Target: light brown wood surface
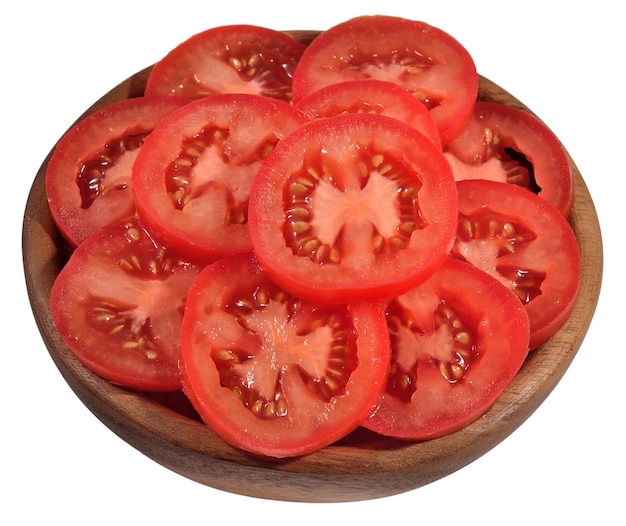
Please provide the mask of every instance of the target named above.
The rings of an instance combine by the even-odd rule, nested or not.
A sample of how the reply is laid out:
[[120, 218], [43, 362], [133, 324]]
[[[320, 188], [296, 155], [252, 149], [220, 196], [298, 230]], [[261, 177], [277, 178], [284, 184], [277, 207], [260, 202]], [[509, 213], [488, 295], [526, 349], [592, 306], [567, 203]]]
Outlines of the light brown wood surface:
[[[454, 434], [422, 443], [407, 443], [381, 438], [360, 430], [341, 442], [301, 458], [274, 461], [254, 457], [226, 444], [199, 420], [181, 395], [147, 396], [116, 387], [95, 375], [78, 363], [62, 340], [51, 320], [49, 302], [52, 283], [66, 259], [66, 248], [51, 218], [45, 195], [45, 159], [34, 180], [25, 211], [23, 226], [23, 254], [26, 283], [34, 315], [47, 349], [66, 381], [85, 405], [107, 426], [124, 440], [155, 461], [188, 478], [225, 491], [269, 499], [311, 502], [351, 501], [382, 497], [414, 489], [446, 476], [485, 454], [520, 426], [547, 397], [565, 373], [580, 347], [595, 311], [601, 286], [603, 259], [601, 234], [593, 202], [581, 175], [570, 158], [575, 181], [575, 204], [570, 219], [580, 245], [582, 260], [582, 280], [580, 294], [575, 310], [563, 328], [543, 346], [530, 354], [522, 369], [489, 412], [476, 422]], [[88, 109], [86, 114], [114, 101], [142, 94], [150, 67], [123, 82]], [[479, 98], [501, 102], [533, 112], [513, 96], [481, 76]], [[308, 41], [318, 33], [311, 31], [293, 32], [302, 41]]]

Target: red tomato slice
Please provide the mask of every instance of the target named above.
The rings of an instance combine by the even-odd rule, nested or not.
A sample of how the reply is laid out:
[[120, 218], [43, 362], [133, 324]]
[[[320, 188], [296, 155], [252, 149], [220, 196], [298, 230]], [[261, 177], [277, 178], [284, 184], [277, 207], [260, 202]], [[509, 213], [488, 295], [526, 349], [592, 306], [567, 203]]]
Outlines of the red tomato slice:
[[386, 115], [398, 119], [415, 128], [433, 141], [437, 146], [441, 147], [439, 132], [430, 113], [427, 108], [405, 89], [394, 83], [372, 79], [364, 80], [347, 81], [323, 87], [297, 102], [295, 106], [306, 114], [311, 119], [333, 116], [346, 113], [369, 113]]
[[230, 25], [212, 28], [193, 36], [173, 49], [155, 65], [148, 79], [145, 91], [147, 95], [176, 95], [190, 99], [223, 93], [248, 93], [280, 99], [288, 102], [292, 101], [292, 77], [297, 63], [306, 46], [288, 34], [267, 28], [250, 25]]
[[332, 303], [371, 300], [395, 296], [427, 278], [446, 258], [454, 240], [457, 218], [456, 188], [449, 166], [442, 153], [431, 141], [411, 127], [395, 119], [381, 115], [347, 114], [312, 121], [294, 132], [280, 143], [261, 166], [253, 183], [249, 205], [249, 227], [254, 251], [268, 273], [280, 286], [298, 296], [314, 302]]
[[351, 80], [372, 78], [394, 82], [407, 89], [429, 109], [439, 130], [442, 144], [446, 144], [460, 133], [470, 119], [478, 91], [478, 75], [471, 55], [458, 41], [443, 31], [422, 22], [388, 16], [377, 15], [357, 17], [339, 24], [322, 33], [312, 41], [301, 57], [293, 76], [293, 97], [295, 102], [326, 85]]
[[570, 214], [574, 200], [574, 189], [573, 178], [566, 154], [556, 136], [537, 118], [520, 109], [494, 102], [478, 101], [471, 120], [460, 136], [446, 146], [445, 154], [452, 166], [455, 180], [476, 179], [485, 179], [511, 183], [530, 189], [559, 209], [566, 217]]
[[363, 426], [380, 434], [406, 440], [423, 440], [443, 436], [465, 427], [486, 413], [519, 370], [528, 354], [529, 324], [525, 310], [514, 294], [494, 278], [464, 262], [449, 259], [422, 285], [390, 301], [387, 307], [387, 317], [392, 349], [391, 366], [386, 389], [377, 412], [363, 422]]
[[469, 180], [457, 183], [459, 198], [459, 223], [457, 236], [452, 254], [491, 274], [515, 292], [525, 306], [530, 320], [530, 347], [534, 349], [550, 338], [568, 319], [575, 305], [580, 285], [581, 264], [578, 244], [572, 228], [560, 211], [545, 200], [518, 186], [505, 183], [482, 180]]
[[61, 233], [72, 246], [77, 246], [98, 230], [134, 216], [135, 212], [130, 184], [133, 161], [146, 137], [162, 118], [189, 101], [175, 97], [137, 97], [117, 102], [94, 113], [83, 119], [67, 132], [57, 145], [49, 161], [46, 174], [46, 190], [50, 209], [55, 222]]
[[272, 283], [253, 257], [239, 255], [220, 260], [206, 267], [192, 286], [187, 302], [182, 331], [181, 368], [184, 391], [208, 426], [230, 444], [249, 452], [272, 457], [290, 457], [305, 454], [330, 444], [350, 433], [374, 408], [384, 388], [389, 368], [389, 343], [382, 306], [378, 304], [315, 306], [286, 293]]
[[151, 391], [167, 391], [181, 388], [178, 362], [180, 333], [185, 302], [189, 288], [199, 271], [197, 267], [174, 258], [135, 220], [108, 227], [91, 236], [76, 249], [56, 279], [51, 292], [51, 311], [53, 320], [61, 336], [80, 362], [97, 374], [115, 384], [130, 388]]
[[261, 96], [244, 94], [223, 94], [199, 99], [190, 103], [164, 120], [146, 141], [134, 165], [132, 180], [136, 208], [140, 217], [160, 241], [184, 257], [200, 262], [207, 262], [232, 253], [250, 251], [251, 245], [247, 224], [248, 199], [251, 183], [262, 161], [280, 140], [307, 121], [306, 117], [286, 102]]

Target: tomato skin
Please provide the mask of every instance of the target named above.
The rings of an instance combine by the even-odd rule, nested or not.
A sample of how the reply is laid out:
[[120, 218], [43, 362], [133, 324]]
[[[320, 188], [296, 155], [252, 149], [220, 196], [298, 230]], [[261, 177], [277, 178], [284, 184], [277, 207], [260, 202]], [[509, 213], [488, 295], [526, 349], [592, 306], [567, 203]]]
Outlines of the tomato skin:
[[[566, 216], [570, 214], [574, 201], [574, 188], [573, 177], [566, 153], [555, 135], [538, 119], [526, 111], [511, 106], [489, 101], [477, 101], [472, 118], [462, 133], [453, 141], [446, 146], [445, 153], [452, 166], [456, 180], [483, 178], [516, 184], [530, 188], [536, 193], [556, 207]], [[532, 178], [527, 172], [527, 167], [521, 166], [515, 157], [521, 153], [532, 166]], [[534, 189], [535, 183], [540, 189]]]
[[[151, 132], [161, 119], [189, 101], [177, 97], [138, 97], [119, 101], [99, 110], [80, 120], [59, 141], [49, 161], [46, 172], [46, 189], [49, 207], [55, 223], [62, 234], [72, 247], [77, 246], [98, 230], [134, 216], [135, 212], [130, 184], [132, 165], [145, 135]], [[91, 194], [91, 201], [87, 201], [88, 186]], [[89, 172], [98, 172], [98, 177], [92, 176]], [[121, 148], [115, 149], [117, 144], [122, 144]]]
[[[294, 72], [293, 85], [293, 97], [295, 104], [302, 98], [327, 85], [350, 80], [373, 78], [395, 82], [404, 87], [427, 105], [439, 130], [441, 141], [444, 145], [458, 135], [470, 119], [478, 91], [478, 75], [471, 55], [455, 38], [440, 29], [422, 22], [391, 16], [376, 15], [357, 17], [338, 24], [325, 31], [315, 38], [304, 52]], [[410, 61], [410, 67], [404, 64], [405, 59]]]
[[229, 254], [246, 252], [252, 249], [247, 224], [247, 205], [251, 183], [260, 164], [270, 148], [308, 120], [306, 116], [287, 103], [276, 99], [248, 94], [222, 94], [195, 100], [163, 120], [147, 139], [134, 164], [132, 178], [135, 207], [139, 216], [161, 242], [184, 257], [199, 263], [207, 263]]
[[292, 101], [291, 83], [294, 69], [306, 46], [286, 33], [259, 26], [241, 24], [215, 27], [194, 35], [174, 48], [155, 65], [149, 76], [145, 90], [147, 95], [175, 95], [194, 100], [201, 97], [224, 93], [247, 93], [275, 98], [288, 102]]
[[[249, 203], [249, 225], [252, 244], [259, 260], [271, 277], [287, 291], [313, 302], [336, 303], [377, 300], [394, 296], [422, 281], [445, 260], [452, 245], [457, 217], [456, 188], [449, 166], [442, 154], [425, 136], [400, 121], [381, 115], [347, 114], [312, 121], [294, 132], [277, 146], [262, 165], [254, 180]], [[310, 250], [310, 241], [317, 245], [315, 250]], [[403, 228], [412, 227], [403, 235]]]
[[316, 118], [329, 117], [345, 113], [372, 113], [385, 115], [402, 121], [412, 126], [432, 140], [436, 146], [441, 147], [441, 141], [438, 130], [430, 113], [425, 106], [421, 103], [404, 88], [392, 82], [373, 79], [342, 82], [325, 86], [298, 101], [295, 105], [298, 110], [302, 111], [312, 119]]
[[178, 366], [179, 342], [184, 305], [188, 290], [199, 271], [198, 267], [171, 257], [167, 250], [160, 246], [136, 219], [102, 229], [83, 242], [73, 253], [56, 278], [51, 293], [51, 314], [58, 331], [78, 360], [92, 371], [114, 384], [134, 389], [153, 391], [173, 391], [181, 388]]
[[[374, 408], [383, 390], [389, 367], [389, 344], [382, 304], [363, 304], [317, 307], [286, 294], [273, 284], [252, 255], [238, 255], [221, 259], [205, 268], [191, 287], [183, 322], [181, 361], [183, 390], [207, 425], [231, 445], [258, 455], [280, 458], [302, 455], [326, 446], [350, 433]], [[329, 377], [342, 385], [325, 397], [320, 395], [316, 386], [324, 386]], [[347, 338], [337, 346], [336, 334], [349, 333]], [[333, 376], [332, 371], [344, 367], [348, 370]], [[346, 349], [336, 356], [332, 348]]]
[[[419, 441], [440, 437], [464, 428], [487, 412], [519, 370], [528, 354], [529, 323], [526, 311], [513, 293], [488, 274], [466, 263], [450, 258], [425, 283], [387, 304], [387, 315], [392, 347], [391, 370], [387, 387], [376, 412], [364, 420], [363, 426], [380, 434], [404, 440]], [[445, 322], [437, 317], [440, 309], [444, 312]], [[452, 364], [464, 372], [453, 374]]]
[[[451, 252], [454, 256], [468, 261], [496, 277], [520, 295], [529, 296], [523, 299], [530, 321], [530, 348], [535, 349], [544, 343], [564, 325], [575, 306], [580, 287], [581, 271], [581, 258], [577, 240], [571, 226], [561, 212], [545, 200], [529, 191], [512, 184], [483, 180], [466, 180], [457, 183], [459, 203], [459, 226], [457, 238]], [[476, 221], [484, 223], [481, 214], [486, 214], [499, 228], [504, 224], [513, 225], [514, 232], [491, 235], [477, 234], [479, 227], [468, 228], [468, 222]]]

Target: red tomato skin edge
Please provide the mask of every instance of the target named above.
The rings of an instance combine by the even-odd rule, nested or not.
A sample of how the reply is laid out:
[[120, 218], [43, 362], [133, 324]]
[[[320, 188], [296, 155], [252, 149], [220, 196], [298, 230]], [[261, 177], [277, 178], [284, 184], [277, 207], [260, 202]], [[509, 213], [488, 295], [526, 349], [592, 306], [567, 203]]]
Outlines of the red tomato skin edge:
[[[210, 428], [226, 442], [240, 450], [263, 457], [279, 459], [306, 455], [329, 445], [341, 439], [359, 427], [362, 420], [375, 411], [385, 387], [390, 365], [390, 348], [383, 303], [360, 303], [347, 306], [353, 311], [354, 324], [359, 334], [358, 339], [363, 340], [363, 356], [359, 355], [359, 359], [367, 369], [367, 373], [358, 373], [364, 369], [354, 371], [346, 388], [346, 392], [353, 391], [351, 396], [357, 396], [361, 405], [360, 416], [356, 413], [334, 428], [333, 432], [324, 436], [323, 440], [314, 440], [300, 444], [296, 443], [282, 445], [277, 441], [272, 444], [263, 444], [256, 440], [252, 433], [242, 428], [236, 418], [230, 419], [223, 417], [233, 413], [229, 408], [231, 393], [220, 387], [225, 392], [224, 396], [217, 395], [208, 400], [200, 391], [206, 392], [203, 387], [197, 386], [191, 378], [194, 374], [192, 362], [189, 351], [194, 337], [194, 318], [186, 315], [183, 321], [182, 340], [182, 350], [180, 356], [181, 380], [183, 391], [205, 423]], [[213, 272], [224, 274], [223, 263], [229, 260], [240, 259], [248, 259], [248, 269], [245, 280], [263, 271], [255, 258], [240, 254], [232, 257], [222, 259], [205, 267], [191, 287], [187, 305], [193, 306], [194, 297], [202, 293], [203, 283]], [[211, 371], [203, 371], [203, 377], [219, 382], [217, 370], [211, 367]], [[260, 431], [267, 436], [272, 436], [272, 427], [267, 431]], [[381, 349], [385, 352], [374, 352], [373, 349]], [[340, 405], [340, 401], [332, 407]]]

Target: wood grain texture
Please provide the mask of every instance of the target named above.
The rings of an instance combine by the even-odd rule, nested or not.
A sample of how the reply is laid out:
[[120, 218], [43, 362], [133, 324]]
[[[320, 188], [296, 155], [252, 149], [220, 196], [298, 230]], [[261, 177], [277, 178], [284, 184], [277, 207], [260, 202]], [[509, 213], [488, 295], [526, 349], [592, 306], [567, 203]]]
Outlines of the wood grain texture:
[[[61, 339], [51, 319], [49, 304], [51, 287], [67, 256], [67, 249], [50, 215], [45, 194], [45, 172], [48, 156], [35, 177], [26, 206], [23, 224], [23, 260], [27, 288], [34, 316], [47, 349], [64, 378], [84, 404], [107, 426], [124, 440], [155, 461], [181, 475], [211, 487], [239, 494], [271, 499], [310, 502], [354, 501], [388, 496], [417, 488], [444, 477], [474, 461], [507, 437], [533, 413], [558, 383], [575, 357], [593, 317], [601, 287], [603, 260], [601, 233], [593, 202], [580, 173], [570, 158], [575, 184], [575, 204], [570, 219], [580, 245], [582, 260], [582, 280], [579, 298], [573, 314], [563, 328], [543, 346], [530, 354], [522, 369], [489, 412], [480, 419], [457, 433], [423, 443], [406, 443], [376, 436], [364, 430], [358, 430], [340, 442], [304, 457], [284, 460], [268, 460], [250, 455], [226, 444], [202, 423], [182, 395], [150, 395], [132, 392], [114, 386], [90, 372], [77, 361]], [[141, 95], [150, 69], [146, 68], [117, 86], [88, 109], [85, 114], [118, 100]], [[501, 102], [533, 112], [513, 96], [481, 76], [479, 98]], [[317, 33], [313, 31], [292, 31], [296, 37], [308, 43]]]

